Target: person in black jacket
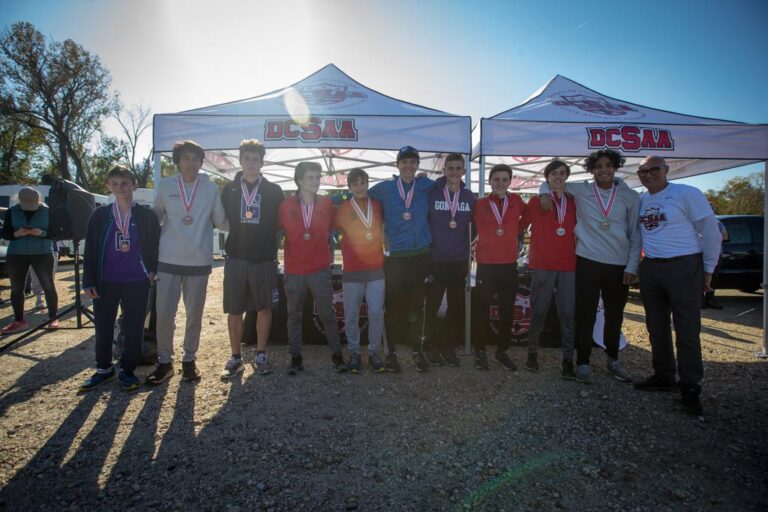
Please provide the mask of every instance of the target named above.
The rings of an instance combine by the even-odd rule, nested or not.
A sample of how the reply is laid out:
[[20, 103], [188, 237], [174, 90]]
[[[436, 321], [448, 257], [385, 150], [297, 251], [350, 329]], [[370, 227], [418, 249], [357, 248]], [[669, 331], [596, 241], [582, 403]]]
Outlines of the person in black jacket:
[[154, 212], [148, 208], [133, 203], [133, 192], [137, 183], [133, 173], [124, 165], [115, 165], [107, 175], [107, 187], [116, 198], [112, 204], [99, 207], [91, 214], [86, 235], [83, 268], [83, 287], [87, 296], [93, 299], [95, 322], [95, 344], [97, 368], [95, 373], [80, 386], [79, 391], [87, 391], [115, 378], [115, 369], [112, 363], [112, 351], [114, 328], [118, 307], [122, 304], [125, 345], [121, 358], [119, 379], [125, 391], [133, 391], [142, 385], [133, 372], [140, 359], [144, 323], [151, 283], [154, 279], [157, 271], [160, 230], [159, 222]]
[[258, 139], [242, 140], [239, 149], [239, 160], [243, 170], [222, 191], [222, 201], [230, 229], [226, 244], [227, 258], [224, 269], [223, 294], [223, 308], [228, 317], [228, 326], [231, 354], [221, 375], [222, 379], [232, 379], [244, 370], [241, 347], [244, 327], [243, 314], [247, 311], [256, 311], [257, 356], [254, 362], [257, 373], [263, 375], [270, 373], [271, 369], [266, 352], [272, 317], [272, 309], [278, 305], [277, 268], [278, 240], [277, 236], [278, 208], [285, 195], [279, 186], [268, 181], [260, 172], [264, 162], [265, 148]]

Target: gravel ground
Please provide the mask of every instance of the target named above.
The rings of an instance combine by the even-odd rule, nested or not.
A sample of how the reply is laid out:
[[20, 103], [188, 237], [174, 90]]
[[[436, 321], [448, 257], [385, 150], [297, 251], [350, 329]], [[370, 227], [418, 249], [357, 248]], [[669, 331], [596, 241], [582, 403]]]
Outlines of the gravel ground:
[[[221, 312], [221, 267], [211, 277], [198, 363], [204, 378], [196, 386], [174, 377], [167, 385], [126, 395], [115, 383], [87, 394], [77, 394], [77, 386], [93, 371], [93, 329], [66, 329], [30, 338], [0, 357], [0, 510], [224, 510], [483, 510], [768, 511], [768, 447], [765, 442], [768, 420], [766, 362], [752, 357], [762, 346], [761, 296], [722, 291], [723, 311], [704, 310], [703, 351], [706, 371], [703, 399], [706, 415], [703, 419], [688, 417], [677, 408], [677, 394], [640, 393], [604, 373], [604, 355], [595, 352], [592, 362], [597, 381], [589, 386], [559, 379], [560, 353], [555, 349], [542, 349], [540, 373], [506, 372], [497, 365], [484, 374], [473, 369], [469, 357], [463, 357], [461, 368], [437, 368], [419, 375], [401, 351], [403, 374], [334, 374], [326, 347], [306, 346], [304, 375], [287, 377], [288, 354], [285, 345], [273, 347], [272, 360], [277, 372], [259, 377], [249, 365], [241, 379], [225, 383], [217, 377], [228, 355], [225, 317]], [[628, 370], [642, 378], [650, 371], [650, 353], [640, 301], [635, 295], [627, 306], [624, 331], [631, 344], [621, 355]], [[59, 286], [63, 303], [71, 298], [71, 267], [65, 267]], [[524, 347], [512, 349], [519, 365], [525, 360]], [[4, 304], [0, 316], [10, 318], [10, 305]], [[254, 348], [248, 347], [244, 356], [252, 360]], [[141, 377], [152, 368], [140, 367]]]

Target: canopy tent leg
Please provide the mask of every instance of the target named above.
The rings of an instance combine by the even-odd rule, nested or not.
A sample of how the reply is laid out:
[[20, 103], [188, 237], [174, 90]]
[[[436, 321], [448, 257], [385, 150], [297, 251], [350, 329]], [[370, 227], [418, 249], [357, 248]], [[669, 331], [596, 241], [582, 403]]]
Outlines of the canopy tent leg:
[[[468, 235], [470, 247], [470, 256], [468, 259], [468, 266], [465, 284], [465, 333], [465, 343], [464, 350], [466, 355], [471, 354], [471, 275], [472, 265], [471, 252], [472, 230], [468, 228]], [[471, 191], [471, 163], [470, 161], [471, 155], [466, 155], [465, 166], [465, 182], [467, 189]]]
[[[768, 295], [768, 259], [766, 259], [768, 254], [768, 237], [765, 236], [768, 231], [768, 218], [765, 217], [766, 211], [768, 211], [768, 194], [764, 194], [764, 209], [763, 213], [764, 219], [764, 232], [763, 236], [764, 240], [763, 265], [763, 276], [761, 285], [763, 289], [763, 316], [762, 320], [763, 330], [763, 351], [755, 354], [758, 358], [768, 358], [768, 335], [766, 329], [768, 322], [768, 301], [765, 300]], [[768, 182], [768, 160], [764, 162], [765, 169], [764, 174], [765, 182]]]
[[156, 197], [158, 187], [161, 176], [161, 155], [158, 151], [153, 154], [153, 173], [154, 193]]

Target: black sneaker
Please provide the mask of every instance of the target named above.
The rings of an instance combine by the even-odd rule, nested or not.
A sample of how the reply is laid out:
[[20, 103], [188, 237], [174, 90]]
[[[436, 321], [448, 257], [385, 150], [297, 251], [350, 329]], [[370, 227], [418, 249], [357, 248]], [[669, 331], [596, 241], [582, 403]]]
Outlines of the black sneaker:
[[341, 353], [334, 353], [332, 356], [332, 365], [335, 371], [338, 373], [346, 372], [348, 368], [345, 362]]
[[155, 386], [163, 383], [170, 379], [174, 375], [172, 363], [158, 363], [154, 371], [146, 378], [145, 383], [150, 386]]
[[479, 351], [474, 353], [474, 364], [476, 369], [480, 370], [489, 371], [489, 366], [487, 356], [485, 351]]
[[360, 354], [351, 354], [349, 360], [347, 368], [350, 373], [357, 374], [361, 371], [362, 367], [361, 357]]
[[704, 303], [707, 307], [717, 310], [722, 310], [723, 306], [713, 297], [711, 298], [707, 298]]
[[537, 353], [528, 353], [527, 359], [523, 369], [533, 372], [538, 372], [539, 368], [537, 357]]
[[401, 366], [399, 362], [395, 353], [392, 353], [386, 356], [385, 364], [385, 368], [387, 372], [396, 373], [401, 373]]
[[445, 360], [447, 365], [453, 367], [460, 367], [460, 362], [454, 350], [447, 350], [442, 352], [443, 359]]
[[303, 371], [304, 370], [303, 365], [303, 359], [301, 355], [291, 355], [291, 363], [287, 373], [289, 375], [294, 376]]
[[430, 365], [438, 367], [443, 366], [445, 362], [441, 353], [436, 350], [430, 350], [426, 351], [426, 357]]
[[568, 380], [576, 380], [576, 376], [574, 370], [574, 366], [572, 361], [563, 360], [562, 365], [561, 378]]
[[676, 388], [675, 383], [667, 380], [657, 374], [653, 374], [648, 379], [634, 383], [634, 389], [642, 391], [663, 392], [674, 392]]
[[517, 366], [509, 357], [504, 351], [496, 351], [494, 358], [495, 361], [503, 366], [506, 370], [513, 371], [517, 371]]
[[387, 371], [385, 365], [377, 354], [369, 354], [369, 365], [372, 370], [377, 373], [382, 373]]
[[694, 416], [700, 417], [704, 415], [703, 410], [698, 391], [694, 391], [681, 389], [681, 398], [680, 402], [685, 412]]
[[199, 381], [201, 379], [201, 375], [198, 369], [197, 369], [195, 361], [190, 361], [186, 362], [182, 362], [182, 381], [193, 382]]
[[412, 359], [413, 363], [416, 367], [417, 371], [422, 372], [426, 372], [430, 369], [430, 365], [424, 354], [421, 350], [417, 350], [412, 352]]

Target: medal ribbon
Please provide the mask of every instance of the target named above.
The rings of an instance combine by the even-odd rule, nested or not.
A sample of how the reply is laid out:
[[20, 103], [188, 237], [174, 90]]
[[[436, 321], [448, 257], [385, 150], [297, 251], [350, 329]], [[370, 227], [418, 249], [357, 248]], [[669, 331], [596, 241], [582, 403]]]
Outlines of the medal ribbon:
[[129, 224], [131, 215], [131, 211], [129, 210], [124, 218], [121, 217], [120, 211], [116, 200], [112, 204], [112, 212], [116, 222], [119, 231], [125, 239], [129, 238]]
[[411, 201], [412, 203], [415, 187], [415, 181], [412, 185], [410, 190], [409, 190], [407, 195], [405, 194], [404, 189], [401, 178], [396, 179], [396, 184], [400, 196], [404, 201], [406, 210], [410, 209]]
[[559, 201], [558, 200], [554, 192], [550, 192], [551, 197], [556, 209], [556, 213], [559, 225], [562, 226], [564, 223], [566, 212], [566, 202], [567, 202], [565, 193], [563, 192]]
[[616, 186], [613, 182], [607, 205], [603, 202], [601, 195], [599, 193], [597, 185], [593, 181], [592, 183], [593, 193], [597, 201], [599, 209], [604, 218], [607, 220], [610, 213], [613, 207], [616, 195]]
[[249, 194], [247, 186], [244, 180], [241, 180], [241, 186], [243, 198], [246, 202], [246, 209], [250, 208], [255, 198], [258, 193], [258, 190], [260, 185], [261, 179], [259, 179], [253, 189]]
[[310, 205], [305, 205], [303, 201], [299, 197], [299, 202], [301, 207], [303, 224], [305, 228], [305, 232], [309, 232], [311, 224], [313, 211], [314, 207], [314, 200]]
[[498, 223], [499, 227], [501, 227], [503, 219], [507, 211], [508, 207], [508, 197], [506, 194], [504, 197], [501, 214], [500, 214], [494, 198], [489, 199], [491, 210]]
[[356, 201], [353, 196], [353, 198], [349, 200], [352, 204], [353, 209], [364, 225], [366, 229], [370, 229], [372, 224], [372, 210], [371, 199], [367, 197], [367, 214], [363, 215], [362, 209], [358, 206]]
[[183, 207], [187, 214], [189, 215], [199, 187], [199, 177], [197, 177], [193, 186], [190, 196], [188, 198], [186, 192], [181, 176], [177, 174], [177, 183], [179, 190]]
[[455, 219], [459, 204], [459, 200], [460, 190], [457, 191], [454, 196], [453, 201], [451, 201], [448, 186], [446, 185], [443, 190], [444, 196], [449, 207], [450, 208], [451, 220]]

